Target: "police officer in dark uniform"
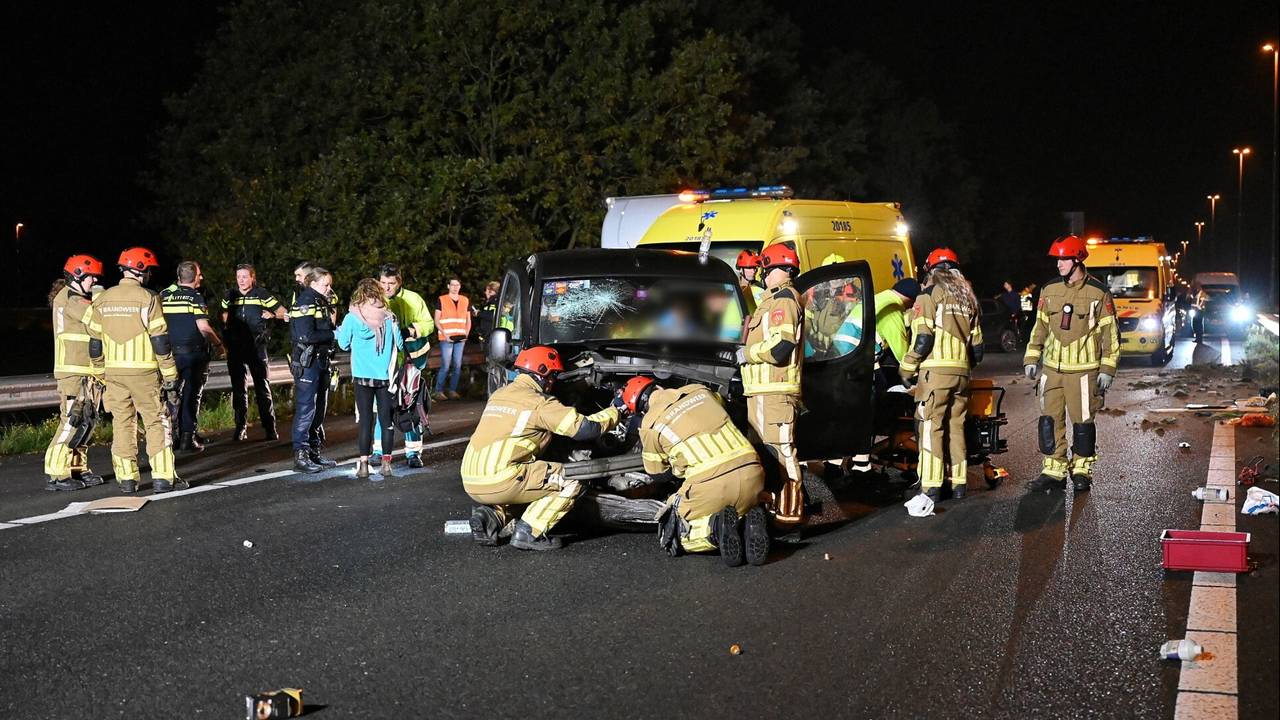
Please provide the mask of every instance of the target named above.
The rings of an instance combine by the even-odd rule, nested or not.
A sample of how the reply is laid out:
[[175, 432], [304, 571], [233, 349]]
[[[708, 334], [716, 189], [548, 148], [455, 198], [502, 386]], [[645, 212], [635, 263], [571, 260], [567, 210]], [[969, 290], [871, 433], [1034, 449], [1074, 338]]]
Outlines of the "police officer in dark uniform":
[[309, 271], [306, 288], [298, 293], [289, 314], [292, 343], [290, 366], [295, 382], [295, 412], [292, 433], [292, 442], [295, 455], [295, 469], [301, 472], [314, 473], [337, 465], [335, 461], [321, 456], [324, 437], [323, 425], [330, 382], [330, 352], [335, 340], [333, 313], [329, 299], [332, 285], [332, 274], [316, 265]]
[[286, 320], [286, 309], [271, 293], [257, 285], [255, 268], [247, 263], [236, 267], [236, 287], [228, 291], [221, 304], [236, 427], [235, 440], [242, 441], [247, 439], [247, 399], [246, 374], [252, 375], [259, 417], [264, 427], [266, 441], [278, 440], [272, 398], [267, 377], [267, 345], [270, 329], [269, 320]]
[[175, 430], [177, 437], [176, 447], [179, 452], [198, 452], [203, 450], [203, 439], [197, 436], [197, 424], [202, 392], [207, 379], [211, 355], [210, 345], [222, 352], [222, 341], [209, 323], [207, 305], [199, 289], [204, 278], [197, 262], [185, 261], [177, 265], [176, 282], [163, 290], [160, 294], [175, 363], [179, 374], [180, 402]]

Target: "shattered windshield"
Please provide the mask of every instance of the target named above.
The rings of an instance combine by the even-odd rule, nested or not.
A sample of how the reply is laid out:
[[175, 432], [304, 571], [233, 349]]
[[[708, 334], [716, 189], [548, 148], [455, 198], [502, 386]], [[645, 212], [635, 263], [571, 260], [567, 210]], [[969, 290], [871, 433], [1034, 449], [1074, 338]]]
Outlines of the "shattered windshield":
[[540, 316], [540, 338], [543, 343], [579, 342], [617, 340], [681, 340], [739, 342], [743, 329], [743, 309], [736, 287], [730, 284], [700, 281], [683, 278], [630, 278], [593, 278], [554, 280], [543, 283]]
[[1115, 268], [1102, 268], [1103, 280], [1107, 285], [1113, 297], [1117, 299], [1155, 299], [1158, 288], [1156, 268], [1115, 267]]

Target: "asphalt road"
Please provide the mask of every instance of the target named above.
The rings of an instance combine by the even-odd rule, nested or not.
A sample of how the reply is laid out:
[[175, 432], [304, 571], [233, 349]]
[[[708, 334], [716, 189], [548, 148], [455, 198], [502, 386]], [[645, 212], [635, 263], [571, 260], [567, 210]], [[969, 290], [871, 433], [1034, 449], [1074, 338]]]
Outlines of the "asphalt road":
[[[1019, 358], [995, 354], [980, 369], [1007, 384], [1010, 452], [999, 458], [1013, 478], [991, 492], [979, 483], [967, 500], [943, 502], [934, 518], [910, 518], [902, 507], [900, 487], [858, 484], [834, 497], [822, 486], [809, 488], [825, 507], [801, 544], [779, 546], [763, 568], [725, 568], [716, 557], [666, 558], [649, 533], [579, 536], [560, 553], [534, 554], [472, 546], [468, 537], [443, 534], [445, 520], [467, 518], [470, 506], [457, 477], [462, 444], [433, 449], [427, 468], [378, 484], [354, 480], [349, 465], [308, 481], [293, 475], [151, 503], [136, 513], [63, 519], [0, 531], [0, 717], [237, 717], [246, 692], [298, 685], [324, 717], [1001, 717], [1172, 717], [1179, 668], [1155, 659], [1161, 642], [1184, 633], [1191, 576], [1160, 570], [1159, 530], [1198, 527], [1201, 507], [1188, 493], [1205, 479], [1212, 429], [1207, 419], [1181, 415], [1169, 424], [1143, 424], [1145, 408], [1247, 393], [1241, 388], [1197, 379], [1187, 400], [1168, 397], [1184, 373], [1125, 364], [1100, 424], [1101, 456], [1092, 493], [1027, 496], [1021, 485], [1038, 472], [1031, 385], [1017, 378]], [[109, 487], [68, 494], [42, 492], [38, 457], [0, 459], [0, 521], [57, 511], [67, 503], [109, 495]], [[219, 482], [285, 468], [288, 448], [221, 443], [178, 467], [196, 482]], [[444, 441], [462, 437], [482, 406], [469, 403], [443, 406], [432, 421]], [[338, 457], [350, 456], [350, 418], [329, 423]], [[1254, 674], [1274, 684], [1274, 665], [1241, 661], [1241, 686]], [[1274, 582], [1255, 591], [1275, 607]], [[1274, 657], [1274, 617], [1265, 644]]]

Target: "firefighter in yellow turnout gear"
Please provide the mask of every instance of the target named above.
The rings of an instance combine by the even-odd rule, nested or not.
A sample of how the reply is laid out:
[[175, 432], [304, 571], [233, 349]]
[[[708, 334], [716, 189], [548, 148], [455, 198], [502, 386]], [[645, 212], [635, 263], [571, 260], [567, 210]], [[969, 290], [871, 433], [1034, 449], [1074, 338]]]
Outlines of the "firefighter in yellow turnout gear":
[[510, 505], [529, 505], [515, 524], [511, 544], [521, 550], [549, 550], [561, 548], [561, 539], [548, 537], [547, 533], [566, 515], [585, 488], [578, 482], [564, 477], [562, 464], [537, 458], [555, 434], [586, 442], [613, 428], [621, 418], [618, 408], [612, 406], [587, 417], [564, 405], [549, 394], [549, 389], [565, 366], [555, 349], [537, 345], [521, 352], [515, 361], [519, 376], [511, 383], [493, 393], [465, 451], [461, 471], [465, 491], [482, 506], [475, 508], [471, 518], [472, 538], [481, 545], [495, 545], [511, 517]]
[[639, 430], [645, 472], [658, 482], [682, 481], [678, 491], [670, 497], [659, 519], [659, 542], [673, 557], [685, 552], [710, 552], [718, 549], [726, 565], [763, 564], [768, 554], [767, 517], [758, 500], [764, 485], [764, 472], [754, 448], [728, 416], [716, 395], [700, 384], [692, 384], [676, 389], [664, 389], [648, 377], [638, 376], [629, 380], [620, 393], [626, 410], [641, 415]]
[[[1090, 490], [1092, 482], [1092, 469], [1097, 457], [1095, 420], [1105, 393], [1115, 377], [1120, 347], [1114, 301], [1106, 286], [1086, 273], [1083, 263], [1088, 254], [1086, 243], [1076, 236], [1068, 236], [1053, 242], [1049, 254], [1057, 260], [1058, 277], [1043, 285], [1030, 338], [1024, 358], [1024, 372], [1029, 379], [1036, 380], [1041, 412], [1038, 424], [1039, 445], [1044, 457], [1040, 476], [1028, 485], [1033, 492], [1065, 488], [1069, 472], [1075, 492]], [[1067, 457], [1066, 420], [1069, 415], [1072, 425], [1071, 460]]]
[[118, 285], [103, 292], [94, 302], [89, 327], [89, 352], [95, 363], [103, 362], [105, 384], [104, 407], [113, 417], [112, 459], [117, 483], [123, 493], [136, 492], [139, 478], [137, 435], [137, 419], [142, 417], [155, 493], [188, 487], [175, 472], [171, 427], [161, 397], [162, 388], [174, 405], [178, 402], [177, 369], [173, 358], [161, 301], [158, 295], [144, 287], [151, 270], [158, 266], [155, 254], [144, 248], [131, 248], [121, 253], [118, 264], [123, 276]]
[[63, 279], [56, 285], [50, 300], [54, 338], [54, 375], [60, 400], [60, 415], [58, 427], [44, 455], [44, 471], [47, 477], [46, 490], [68, 491], [101, 484], [104, 478], [89, 469], [87, 455], [100, 404], [102, 368], [94, 366], [90, 359], [88, 324], [91, 318], [91, 289], [103, 274], [103, 264], [95, 258], [87, 255], [74, 255], [64, 264]]
[[799, 271], [799, 257], [793, 248], [781, 243], [766, 247], [759, 258], [767, 289], [749, 321], [745, 345], [736, 352], [747, 402], [749, 422], [779, 468], [782, 486], [775, 500], [773, 510], [776, 522], [781, 525], [798, 525], [803, 519], [803, 480], [795, 445], [795, 426], [801, 400], [802, 330], [803, 315], [792, 280]]
[[919, 456], [917, 469], [923, 492], [935, 501], [940, 499], [944, 478], [950, 480], [953, 498], [965, 498], [967, 483], [967, 454], [964, 427], [969, 397], [968, 389], [971, 369], [982, 360], [983, 340], [979, 318], [979, 304], [970, 285], [959, 272], [957, 255], [948, 248], [937, 248], [927, 258], [928, 287], [913, 303], [912, 345], [900, 364], [899, 373], [908, 386], [917, 376], [919, 381], [914, 390]]

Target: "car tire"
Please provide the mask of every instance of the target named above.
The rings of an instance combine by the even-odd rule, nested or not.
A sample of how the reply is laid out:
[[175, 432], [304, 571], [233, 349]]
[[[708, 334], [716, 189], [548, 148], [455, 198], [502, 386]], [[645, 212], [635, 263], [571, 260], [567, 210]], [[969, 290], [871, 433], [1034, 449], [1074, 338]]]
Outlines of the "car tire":
[[506, 373], [502, 368], [494, 367], [490, 367], [486, 374], [486, 388], [487, 396], [491, 396], [499, 389], [507, 384]]
[[1014, 329], [1006, 328], [1000, 335], [1000, 346], [1004, 353], [1014, 353], [1018, 351], [1019, 347], [1019, 339], [1018, 334]]
[[1170, 358], [1170, 354], [1165, 346], [1163, 346], [1151, 354], [1150, 358], [1152, 366], [1156, 367], [1166, 365]]

